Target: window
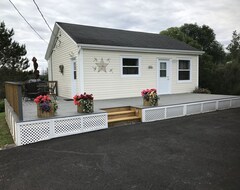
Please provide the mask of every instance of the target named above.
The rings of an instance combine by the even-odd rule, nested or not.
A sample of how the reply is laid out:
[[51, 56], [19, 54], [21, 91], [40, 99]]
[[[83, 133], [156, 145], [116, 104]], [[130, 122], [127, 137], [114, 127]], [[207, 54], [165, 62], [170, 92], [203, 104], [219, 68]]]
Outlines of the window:
[[76, 62], [73, 62], [73, 75], [74, 79], [77, 79], [77, 73]]
[[160, 77], [166, 77], [167, 75], [167, 63], [165, 62], [160, 62]]
[[179, 60], [178, 71], [178, 80], [183, 81], [184, 81], [190, 80], [190, 60]]
[[135, 76], [139, 75], [139, 59], [137, 58], [122, 58], [122, 75], [127, 76]]

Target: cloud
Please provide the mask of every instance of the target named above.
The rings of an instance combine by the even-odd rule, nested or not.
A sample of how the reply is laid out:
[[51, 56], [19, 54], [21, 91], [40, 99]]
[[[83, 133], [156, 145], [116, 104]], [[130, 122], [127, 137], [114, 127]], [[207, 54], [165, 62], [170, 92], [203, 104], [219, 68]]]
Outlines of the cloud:
[[[240, 0], [214, 0], [210, 1], [206, 0], [180, 0], [176, 1], [162, 0], [131, 0], [133, 1], [125, 0], [118, 1], [108, 0], [97, 1], [95, 0], [72, 0], [68, 1], [62, 0], [54, 0], [50, 1], [46, 0], [35, 0], [39, 6], [50, 26], [53, 27], [56, 21], [105, 27], [158, 33], [170, 27], [180, 26], [186, 23], [197, 23], [200, 25], [205, 24], [211, 27], [215, 31], [217, 39], [226, 46], [230, 41], [233, 30], [240, 31], [240, 27], [238, 19], [240, 18], [240, 13], [239, 9], [240, 5]], [[13, 28], [15, 31], [14, 39], [22, 44], [26, 44], [29, 61], [33, 56], [37, 57], [40, 69], [46, 69], [47, 65], [46, 60], [43, 59], [47, 48], [47, 44], [37, 36], [19, 15], [8, 1], [0, 1], [1, 10], [0, 15], [1, 21], [5, 21], [7, 28]], [[32, 0], [11, 0], [28, 21], [45, 40], [49, 41], [51, 33], [38, 11]]]

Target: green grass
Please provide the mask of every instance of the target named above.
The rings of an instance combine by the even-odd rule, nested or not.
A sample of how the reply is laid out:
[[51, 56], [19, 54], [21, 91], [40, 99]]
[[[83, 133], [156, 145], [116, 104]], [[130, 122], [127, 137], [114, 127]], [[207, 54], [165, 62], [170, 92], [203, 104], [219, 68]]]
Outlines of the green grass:
[[13, 140], [11, 135], [7, 124], [5, 120], [5, 113], [3, 112], [1, 113], [0, 114], [0, 147], [2, 147], [7, 144], [13, 144]]

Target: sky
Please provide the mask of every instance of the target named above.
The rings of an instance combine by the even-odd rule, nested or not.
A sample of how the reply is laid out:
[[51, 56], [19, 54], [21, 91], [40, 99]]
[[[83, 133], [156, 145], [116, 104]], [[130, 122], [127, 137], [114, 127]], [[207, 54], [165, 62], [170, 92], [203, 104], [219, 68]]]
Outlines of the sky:
[[[240, 33], [240, 13], [239, 9], [240, 5], [240, 0], [120, 0], [35, 0], [45, 18], [52, 29], [56, 22], [64, 22], [78, 24], [104, 27], [153, 33], [157, 33], [170, 27], [180, 26], [186, 23], [196, 23], [199, 25], [207, 25], [214, 30], [217, 40], [226, 47], [230, 42], [232, 37], [232, 33], [235, 29]], [[51, 35], [51, 31], [46, 24], [38, 11], [36, 6], [33, 0], [11, 0], [26, 19], [31, 25], [40, 35], [43, 39], [38, 36], [23, 19], [14, 8], [12, 4], [7, 0], [0, 0], [0, 22], [4, 21], [7, 28], [9, 29], [13, 28], [15, 32], [14, 39], [21, 44], [26, 44], [27, 56], [30, 61], [30, 69], [33, 69], [32, 56], [38, 59], [39, 69], [42, 73], [47, 67], [47, 62], [44, 58]]]

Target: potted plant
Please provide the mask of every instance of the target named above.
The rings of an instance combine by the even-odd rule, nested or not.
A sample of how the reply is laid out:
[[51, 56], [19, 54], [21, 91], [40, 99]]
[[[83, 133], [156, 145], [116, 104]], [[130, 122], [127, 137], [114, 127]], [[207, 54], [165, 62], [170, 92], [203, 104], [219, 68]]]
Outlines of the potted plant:
[[84, 93], [85, 94], [76, 95], [73, 97], [74, 101], [74, 104], [77, 105], [77, 112], [80, 113], [92, 113], [94, 111], [93, 104], [93, 99], [94, 99], [92, 94], [88, 94]]
[[146, 89], [142, 91], [141, 94], [143, 98], [143, 105], [146, 106], [156, 106], [158, 105], [158, 101], [159, 97], [158, 97], [156, 89]]
[[49, 117], [54, 116], [55, 113], [58, 108], [58, 106], [56, 102], [56, 101], [53, 100], [49, 97], [51, 96], [45, 95], [41, 95], [37, 97], [34, 100], [34, 101], [37, 105], [37, 113], [38, 117], [42, 117], [41, 118], [45, 117]]

